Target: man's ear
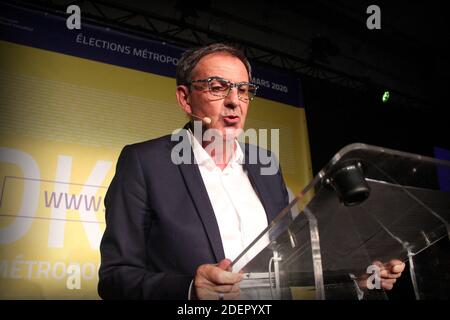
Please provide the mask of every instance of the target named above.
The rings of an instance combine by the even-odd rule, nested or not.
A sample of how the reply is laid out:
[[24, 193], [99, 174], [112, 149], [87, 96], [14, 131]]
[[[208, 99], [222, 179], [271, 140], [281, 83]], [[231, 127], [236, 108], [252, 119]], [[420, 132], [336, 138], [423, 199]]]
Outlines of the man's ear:
[[184, 85], [178, 85], [176, 89], [176, 95], [179, 106], [183, 109], [183, 111], [187, 113], [187, 114], [191, 114], [192, 110], [190, 104], [190, 97], [189, 92], [190, 94], [188, 87]]

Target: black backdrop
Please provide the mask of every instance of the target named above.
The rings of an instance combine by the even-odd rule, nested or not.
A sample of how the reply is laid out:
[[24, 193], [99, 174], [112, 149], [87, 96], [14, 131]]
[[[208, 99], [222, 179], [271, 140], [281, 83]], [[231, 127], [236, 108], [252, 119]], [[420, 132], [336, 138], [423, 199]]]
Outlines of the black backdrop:
[[450, 125], [449, 117], [445, 115], [445, 105], [425, 108], [412, 107], [390, 100], [386, 103], [382, 102], [382, 90], [360, 90], [347, 88], [322, 80], [303, 77], [302, 82], [306, 111], [314, 175], [324, 166], [339, 149], [350, 143], [358, 142], [429, 156], [434, 156], [434, 147], [450, 149]]

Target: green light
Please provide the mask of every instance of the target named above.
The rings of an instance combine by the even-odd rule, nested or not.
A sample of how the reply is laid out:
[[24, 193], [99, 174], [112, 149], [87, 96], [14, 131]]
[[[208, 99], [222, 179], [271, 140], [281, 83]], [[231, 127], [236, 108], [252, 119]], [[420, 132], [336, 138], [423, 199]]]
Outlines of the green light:
[[389, 100], [390, 94], [390, 92], [389, 91], [385, 91], [382, 98], [383, 103], [385, 103]]

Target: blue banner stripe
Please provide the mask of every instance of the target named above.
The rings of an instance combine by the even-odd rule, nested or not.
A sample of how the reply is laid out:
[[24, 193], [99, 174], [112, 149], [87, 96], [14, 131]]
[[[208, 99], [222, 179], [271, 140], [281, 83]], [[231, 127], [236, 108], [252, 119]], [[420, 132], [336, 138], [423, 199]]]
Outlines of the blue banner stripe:
[[[450, 192], [450, 167], [438, 166], [437, 171], [438, 169], [438, 176], [439, 180], [440, 188], [443, 191]], [[450, 161], [450, 150], [435, 147], [434, 150], [435, 157], [438, 159]]]
[[[142, 71], [170, 77], [175, 77], [176, 66], [183, 50], [173, 46], [124, 33], [81, 21], [81, 30], [69, 30], [66, 25], [66, 19], [63, 17], [23, 8], [8, 4], [0, 3], [0, 39], [37, 48], [48, 50]], [[258, 96], [299, 107], [303, 106], [299, 79], [278, 71], [252, 63], [253, 67], [253, 79], [259, 86]]]

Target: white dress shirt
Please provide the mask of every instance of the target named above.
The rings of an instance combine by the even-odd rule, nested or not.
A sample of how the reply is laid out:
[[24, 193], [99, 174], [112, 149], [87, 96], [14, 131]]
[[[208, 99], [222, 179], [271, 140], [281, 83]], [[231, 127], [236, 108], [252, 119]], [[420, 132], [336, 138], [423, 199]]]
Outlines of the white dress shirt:
[[244, 155], [238, 142], [235, 141], [235, 151], [224, 170], [219, 168], [211, 157], [200, 144], [198, 140], [191, 133], [190, 137], [194, 155], [211, 202], [219, 228], [225, 257], [233, 261], [268, 225], [266, 213], [251, 183], [243, 166]]

